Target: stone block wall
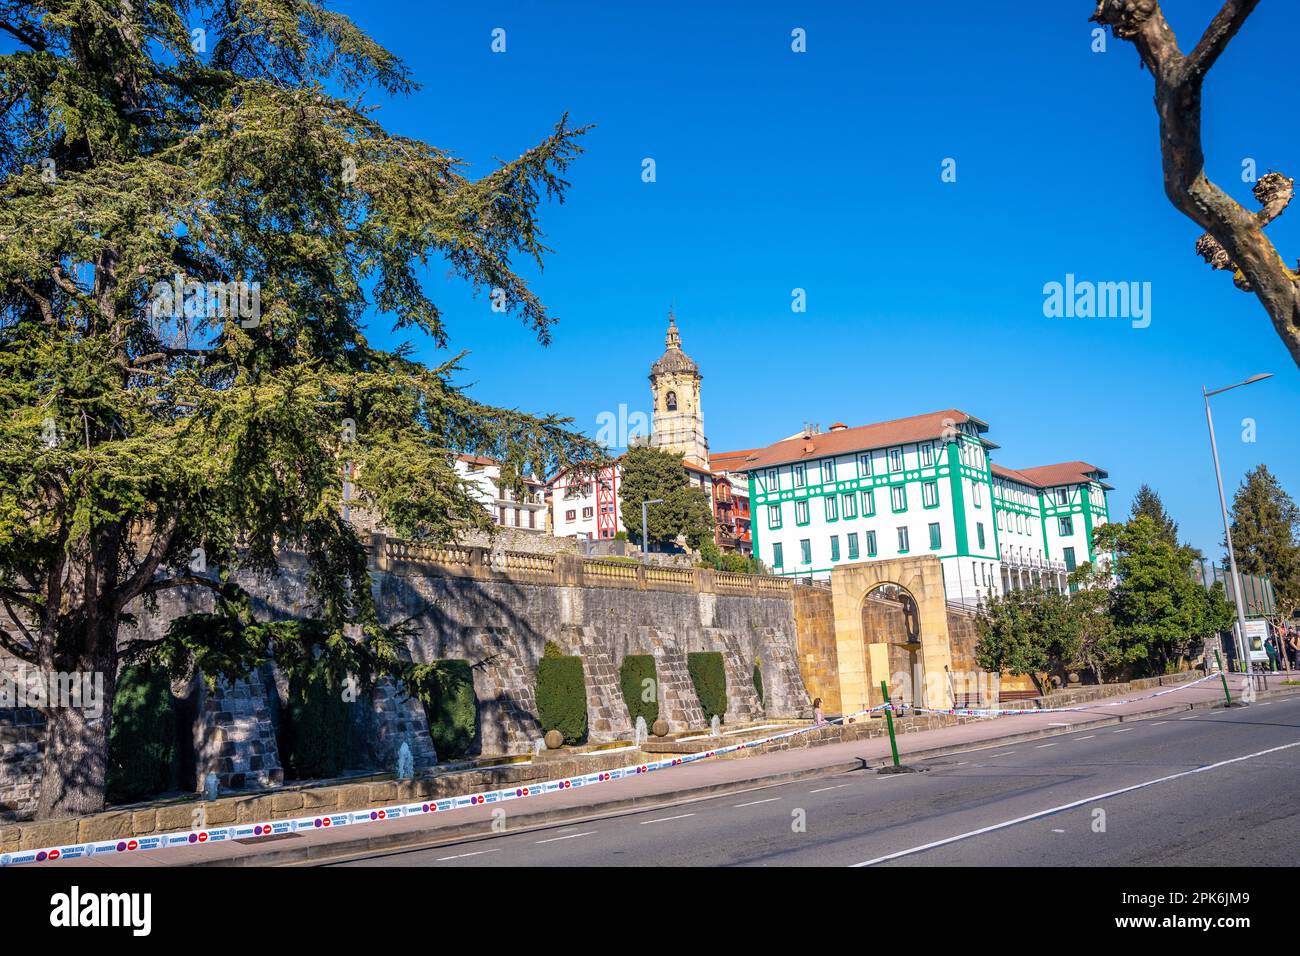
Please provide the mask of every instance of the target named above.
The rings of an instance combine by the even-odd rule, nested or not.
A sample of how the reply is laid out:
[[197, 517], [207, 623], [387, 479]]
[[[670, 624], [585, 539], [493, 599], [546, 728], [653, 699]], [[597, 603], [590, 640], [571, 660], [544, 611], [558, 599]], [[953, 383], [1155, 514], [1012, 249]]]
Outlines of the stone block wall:
[[[541, 736], [534, 691], [537, 665], [548, 639], [584, 658], [591, 740], [629, 738], [632, 732], [617, 673], [626, 654], [654, 655], [662, 713], [673, 731], [704, 727], [704, 717], [685, 666], [688, 652], [721, 651], [726, 660], [730, 722], [811, 716], [811, 704], [800, 675], [791, 587], [787, 581], [703, 570], [586, 559], [574, 553], [509, 552], [494, 547], [433, 549], [377, 537], [372, 546], [372, 583], [382, 621], [406, 621], [413, 632], [407, 651], [417, 663], [457, 657], [473, 664], [481, 749], [484, 754], [526, 753]], [[209, 771], [216, 773], [223, 789], [275, 787], [284, 781], [275, 733], [287, 688], [282, 676], [271, 669], [210, 689], [196, 681], [183, 705], [192, 709], [192, 745], [186, 777], [198, 789]], [[422, 706], [389, 682], [381, 682], [359, 717], [366, 745], [361, 769], [392, 770], [402, 741], [409, 743], [418, 770], [437, 762]], [[36, 801], [43, 730], [38, 715], [0, 712], [0, 811], [26, 812]], [[254, 597], [254, 613], [261, 620], [301, 617], [312, 611], [303, 562], [287, 555], [275, 579], [244, 577], [239, 581]], [[212, 609], [212, 594], [200, 588], [162, 593], [155, 608], [131, 607], [139, 622], [124, 640], [161, 634], [173, 616]], [[756, 662], [762, 671], [765, 699], [760, 702], [751, 679]]]
[[838, 678], [834, 611], [832, 595], [829, 590], [806, 586], [794, 586], [793, 591], [793, 609], [796, 621], [797, 642], [796, 653], [799, 673], [810, 697], [821, 697], [824, 715], [843, 713]]

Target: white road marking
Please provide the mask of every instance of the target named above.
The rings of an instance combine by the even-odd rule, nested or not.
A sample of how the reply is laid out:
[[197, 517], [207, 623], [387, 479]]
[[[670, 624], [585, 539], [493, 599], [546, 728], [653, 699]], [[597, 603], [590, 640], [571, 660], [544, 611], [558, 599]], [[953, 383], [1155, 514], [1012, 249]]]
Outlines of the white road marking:
[[1062, 834], [1066, 832], [1064, 829], [1058, 829], [1054, 828], [1051, 832], [1055, 833]]
[[1123, 728], [1113, 731], [1113, 733], [1117, 733], [1128, 732], [1135, 728]]
[[736, 808], [739, 808], [762, 804], [769, 802], [773, 802], [782, 799], [779, 797], [774, 797], [761, 800], [757, 800], [737, 805], [732, 805]]
[[587, 831], [541, 840], [535, 841], [536, 844], [542, 844], [592, 835], [598, 831]]
[[665, 818], [659, 818], [651, 820], [641, 821], [639, 825], [645, 825], [662, 822], [666, 822], [696, 815], [693, 812]]
[[1073, 725], [1069, 723], [1059, 722], [1051, 722], [1048, 726], [1069, 727]]
[[1079, 741], [1085, 740], [1092, 739], [1097, 735], [1087, 735], [1083, 736], [1072, 738]]
[[959, 767], [965, 765], [970, 762], [966, 761], [962, 761], [964, 762], [959, 762], [954, 766]]
[[846, 783], [829, 787], [816, 789], [809, 792], [810, 794], [824, 792], [831, 790], [849, 786], [850, 785]]
[[469, 852], [461, 854], [438, 858], [438, 862], [486, 854], [487, 853], [498, 852], [497, 848], [479, 851]]
[[1001, 753], [995, 754], [992, 756], [1002, 756], [1011, 755], [1017, 752], [1013, 750], [1012, 751], [1008, 751]]
[[1055, 746], [1057, 743], [1048, 743], [1041, 745], [1037, 745], [1036, 749], [1043, 749], [1049, 747]]
[[1157, 721], [1152, 724], [1152, 726], [1158, 726], [1169, 722], [1167, 721]]
[[922, 845], [906, 849], [858, 863], [852, 867], [864, 867], [910, 855], [953, 843], [1098, 801], [1200, 773], [1300, 746], [1300, 741], [1294, 742], [1162, 777], [1126, 787], [1091, 796], [1075, 801]]
[[1200, 715], [1192, 715], [1184, 717], [1178, 718], [1179, 720], [1183, 720], [1196, 719]]

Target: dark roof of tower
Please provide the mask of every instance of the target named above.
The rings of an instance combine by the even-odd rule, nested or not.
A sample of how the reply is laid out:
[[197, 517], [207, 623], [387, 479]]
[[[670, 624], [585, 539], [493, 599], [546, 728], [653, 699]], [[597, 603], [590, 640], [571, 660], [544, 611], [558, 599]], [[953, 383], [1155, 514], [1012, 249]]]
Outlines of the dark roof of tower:
[[681, 348], [680, 333], [675, 323], [675, 316], [670, 309], [669, 316], [669, 323], [665, 340], [666, 346], [664, 353], [651, 367], [651, 375], [656, 376], [664, 373], [685, 371], [698, 374], [698, 366]]

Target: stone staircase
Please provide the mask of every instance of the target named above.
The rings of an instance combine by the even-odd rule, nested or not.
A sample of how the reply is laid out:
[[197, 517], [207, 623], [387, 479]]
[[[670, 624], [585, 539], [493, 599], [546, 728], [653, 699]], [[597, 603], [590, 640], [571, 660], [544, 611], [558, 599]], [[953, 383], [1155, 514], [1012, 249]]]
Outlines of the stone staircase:
[[753, 682], [752, 661], [748, 660], [739, 637], [729, 630], [718, 628], [704, 628], [726, 650], [722, 653], [727, 685], [727, 710], [723, 718], [724, 724], [747, 723], [762, 720], [765, 710]]
[[479, 628], [475, 638], [485, 663], [473, 668], [474, 690], [479, 703], [478, 711], [481, 752], [487, 754], [516, 754], [530, 752], [534, 740], [541, 738], [542, 732], [537, 716], [535, 693], [535, 669], [527, 663], [525, 648], [502, 627]]
[[608, 742], [632, 736], [633, 729], [622, 694], [618, 669], [606, 643], [602, 644], [590, 626], [564, 626], [562, 645], [571, 653], [575, 653], [582, 657], [588, 704], [588, 739], [592, 742]]
[[659, 693], [660, 717], [668, 722], [670, 734], [705, 727], [707, 722], [690, 676], [685, 655], [677, 646], [670, 636], [655, 628], [647, 628], [650, 646], [655, 660]]

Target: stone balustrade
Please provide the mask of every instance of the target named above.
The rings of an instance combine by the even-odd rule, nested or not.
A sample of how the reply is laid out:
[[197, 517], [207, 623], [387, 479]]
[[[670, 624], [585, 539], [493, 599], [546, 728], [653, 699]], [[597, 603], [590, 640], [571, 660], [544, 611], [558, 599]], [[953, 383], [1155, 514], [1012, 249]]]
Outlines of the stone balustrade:
[[791, 598], [793, 584], [788, 578], [718, 571], [705, 568], [675, 568], [566, 554], [549, 554], [494, 550], [482, 547], [435, 546], [386, 537], [383, 533], [372, 533], [370, 550], [372, 570], [388, 572], [439, 572], [447, 576], [575, 587], [590, 587], [717, 594], [755, 595]]

